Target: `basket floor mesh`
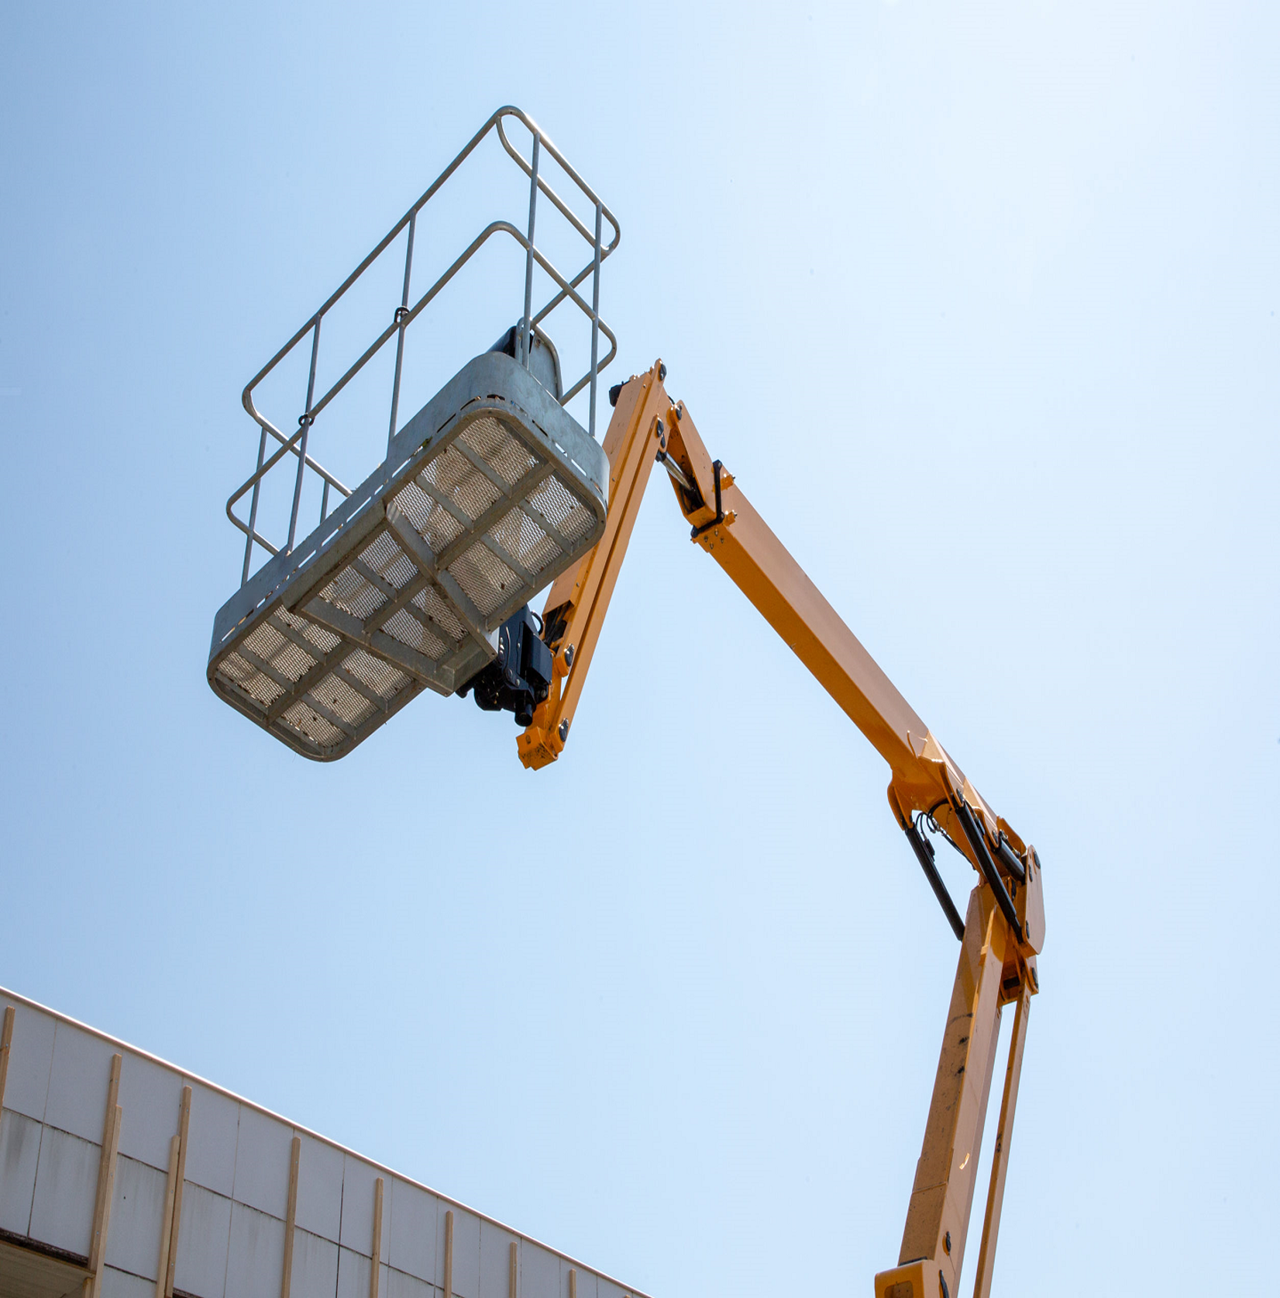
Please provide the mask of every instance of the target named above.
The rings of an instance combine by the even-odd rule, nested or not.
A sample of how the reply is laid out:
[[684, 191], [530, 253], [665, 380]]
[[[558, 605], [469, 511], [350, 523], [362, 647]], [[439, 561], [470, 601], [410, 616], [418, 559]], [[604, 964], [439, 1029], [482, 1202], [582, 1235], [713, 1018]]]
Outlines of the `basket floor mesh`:
[[[571, 462], [551, 453], [545, 441], [508, 415], [488, 410], [460, 419], [448, 437], [428, 444], [388, 481], [374, 474], [371, 508], [316, 547], [316, 558], [283, 583], [268, 602], [242, 621], [210, 659], [210, 684], [228, 701], [306, 756], [324, 759], [342, 756], [425, 688], [450, 694], [494, 656], [493, 634], [497, 626], [593, 545], [603, 527], [603, 503]], [[304, 554], [313, 537], [295, 551]]]

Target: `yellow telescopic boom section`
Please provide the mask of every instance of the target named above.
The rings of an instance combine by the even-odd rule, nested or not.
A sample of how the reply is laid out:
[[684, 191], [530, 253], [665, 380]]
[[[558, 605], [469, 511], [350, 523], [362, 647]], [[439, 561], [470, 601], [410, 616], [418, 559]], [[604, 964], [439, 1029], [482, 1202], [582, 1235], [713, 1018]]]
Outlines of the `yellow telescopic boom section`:
[[955, 762], [748, 501], [729, 471], [711, 458], [683, 404], [672, 403], [663, 384], [664, 366], [660, 363], [621, 386], [604, 445], [611, 466], [608, 522], [599, 544], [553, 584], [543, 613], [556, 674], [550, 694], [518, 741], [521, 762], [535, 770], [555, 760], [562, 752], [652, 466], [661, 460], [668, 469], [680, 508], [694, 530], [694, 540], [719, 564], [879, 752], [891, 769], [890, 802], [901, 824], [917, 812], [930, 812], [955, 843], [966, 843], [961, 825], [953, 822], [953, 800], [962, 796], [993, 842], [1002, 833], [1016, 854], [1024, 854], [1027, 846], [992, 811]]
[[[1038, 990], [1035, 958], [1043, 943], [1044, 921], [1038, 856], [985, 800], [748, 501], [729, 470], [710, 456], [683, 404], [672, 401], [664, 387], [666, 368], [660, 361], [610, 394], [617, 398], [604, 445], [611, 469], [606, 530], [594, 549], [554, 582], [543, 613], [544, 636], [554, 656], [552, 689], [517, 742], [525, 767], [540, 769], [562, 754], [653, 464], [663, 463], [695, 542], [711, 555], [890, 765], [889, 803], [961, 940], [961, 950], [930, 1112], [897, 1267], [876, 1276], [875, 1298], [948, 1298], [957, 1292], [1003, 1005], [1017, 1004], [978, 1264], [976, 1294], [989, 1293], [1031, 995]], [[962, 922], [932, 864], [934, 851], [919, 827], [922, 819], [937, 827], [970, 861], [980, 875]]]

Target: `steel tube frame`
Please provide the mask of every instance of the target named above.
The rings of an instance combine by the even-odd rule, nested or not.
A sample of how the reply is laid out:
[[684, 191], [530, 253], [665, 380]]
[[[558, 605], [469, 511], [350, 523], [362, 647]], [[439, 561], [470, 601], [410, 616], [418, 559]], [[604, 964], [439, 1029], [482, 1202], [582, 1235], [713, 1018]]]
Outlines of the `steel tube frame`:
[[[267, 431], [264, 427], [260, 432], [259, 448], [255, 473], [253, 480], [253, 490], [246, 538], [242, 577], [242, 585], [248, 582], [251, 560], [252, 548], [254, 543], [256, 522], [267, 435]], [[326, 482], [325, 489], [327, 494], [328, 485]]]
[[523, 316], [522, 314], [523, 363], [526, 370], [530, 369], [532, 337], [532, 283], [534, 259], [533, 255], [535, 232], [536, 204], [538, 189], [538, 169], [540, 137], [535, 133], [533, 141], [527, 241]]
[[302, 486], [307, 457], [306, 453], [309, 431], [315, 419], [312, 411], [321, 323], [321, 317], [317, 316], [315, 321], [305, 410], [300, 419], [301, 429], [301, 438], [298, 456], [298, 463], [286, 550], [292, 551], [295, 539], [298, 513], [300, 505]]
[[[594, 435], [598, 373], [617, 356], [617, 338], [599, 317], [599, 268], [620, 242], [620, 229], [614, 215], [531, 118], [521, 110], [509, 105], [497, 109], [388, 233], [297, 332], [245, 386], [241, 404], [260, 427], [259, 453], [253, 474], [227, 499], [227, 519], [246, 536], [241, 585], [247, 584], [255, 543], [274, 556], [281, 551], [258, 530], [260, 488], [265, 475], [288, 453], [298, 458], [286, 549], [292, 549], [296, 538], [303, 483], [308, 468], [322, 481], [320, 520], [327, 517], [331, 489], [346, 497], [351, 491], [309, 454], [309, 433], [318, 416], [395, 333], [397, 344], [388, 435], [389, 446], [396, 432], [406, 329], [495, 232], [508, 232], [525, 251], [525, 308], [522, 321], [523, 361], [529, 365], [533, 337], [543, 319], [567, 300], [592, 321], [591, 363], [588, 371], [563, 394], [562, 405], [590, 386], [589, 426]], [[522, 233], [507, 221], [492, 221], [413, 306], [408, 304], [417, 215], [492, 131], [496, 133], [502, 148], [530, 179], [529, 229]], [[393, 321], [319, 399], [314, 391], [320, 329], [324, 317], [406, 226], [408, 230], [402, 297]], [[254, 391], [310, 331], [313, 337], [306, 403], [298, 431], [288, 437], [255, 407]], [[537, 195], [544, 195], [591, 248], [591, 257], [581, 269], [566, 278], [536, 247], [535, 236]], [[595, 211], [595, 236], [544, 177], [541, 156], [545, 150]], [[532, 281], [535, 262], [555, 284], [554, 294], [538, 311], [533, 308]], [[532, 141], [531, 156], [527, 159], [509, 138], [506, 122], [513, 117], [529, 130]], [[247, 492], [253, 492], [248, 522], [237, 517], [234, 508]], [[590, 306], [576, 290], [590, 276], [595, 276]], [[603, 332], [611, 345], [604, 359], [599, 358], [598, 335]], [[267, 435], [280, 444], [276, 453], [266, 456]], [[606, 221], [612, 233], [608, 243], [602, 241]]]
[[592, 301], [591, 363], [590, 372], [589, 425], [589, 434], [594, 440], [596, 432], [596, 413], [597, 383], [599, 366], [598, 361], [600, 274], [601, 268], [602, 206], [597, 200], [595, 218], [594, 263]]
[[[526, 242], [524, 234], [506, 221], [495, 221], [481, 233], [409, 312], [403, 321], [406, 327], [421, 313], [483, 244], [496, 233], [507, 233], [523, 248]], [[299, 454], [297, 444], [303, 429], [287, 438], [268, 422], [265, 428], [281, 441], [281, 446], [263, 465], [260, 471], [248, 479], [229, 497], [226, 508], [227, 517], [235, 527], [248, 535], [247, 525], [234, 515], [233, 508], [286, 453]], [[323, 397], [314, 402], [311, 413], [313, 421], [342, 390], [398, 328], [394, 321]], [[558, 270], [535, 247], [534, 258], [560, 288], [560, 300], [570, 299], [589, 317], [591, 310], [576, 291], [572, 281], [565, 280]], [[598, 322], [600, 332], [610, 341], [610, 350], [596, 368], [601, 371], [616, 357], [618, 348], [616, 336], [602, 319]], [[326, 483], [330, 484], [344, 496], [350, 496], [350, 490], [307, 455], [306, 466], [321, 472]], [[587, 386], [591, 376], [588, 371], [564, 395], [561, 404], [565, 403]], [[253, 541], [275, 555], [279, 550], [255, 531]], [[578, 280], [579, 284], [592, 271], [590, 265]], [[535, 333], [538, 320], [544, 316], [541, 312], [534, 317]]]
[[408, 230], [405, 268], [401, 304], [395, 315], [399, 326], [390, 418], [388, 432], [388, 454], [396, 432], [404, 347], [404, 339], [406, 324], [404, 318], [407, 313], [416, 223], [416, 212], [410, 219]]

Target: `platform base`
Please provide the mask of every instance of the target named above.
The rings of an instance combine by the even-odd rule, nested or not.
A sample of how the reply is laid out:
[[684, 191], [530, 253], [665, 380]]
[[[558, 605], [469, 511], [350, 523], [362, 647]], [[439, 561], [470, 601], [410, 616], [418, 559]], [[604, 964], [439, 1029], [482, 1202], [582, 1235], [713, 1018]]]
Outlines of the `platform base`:
[[494, 658], [498, 626], [594, 545], [605, 527], [609, 468], [602, 449], [516, 360], [500, 353], [487, 353], [470, 362], [394, 439], [387, 461], [292, 551], [272, 558], [218, 613], [207, 674], [215, 693], [293, 749], [317, 761], [345, 755], [424, 689], [450, 695]]

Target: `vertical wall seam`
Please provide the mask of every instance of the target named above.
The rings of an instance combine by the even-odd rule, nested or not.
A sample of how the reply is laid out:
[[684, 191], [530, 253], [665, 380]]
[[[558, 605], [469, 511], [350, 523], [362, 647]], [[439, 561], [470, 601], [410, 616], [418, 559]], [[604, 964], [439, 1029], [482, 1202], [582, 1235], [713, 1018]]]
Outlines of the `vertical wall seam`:
[[[236, 1173], [238, 1168], [238, 1146], [242, 1113], [242, 1105], [237, 1101], [236, 1108], [236, 1133], [231, 1192], [230, 1196], [232, 1217], [234, 1218]], [[225, 1296], [227, 1283], [230, 1267], [230, 1244], [232, 1233], [229, 1228], [227, 1248], [224, 1270], [223, 1295]]]
[[338, 1238], [336, 1242], [337, 1250], [337, 1262], [335, 1268], [335, 1281], [334, 1294], [336, 1298], [339, 1291], [340, 1279], [342, 1246], [341, 1241], [343, 1216], [345, 1209], [345, 1191], [346, 1161], [344, 1156], [343, 1165], [343, 1172], [340, 1187], [339, 1221], [337, 1232]]

